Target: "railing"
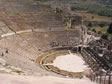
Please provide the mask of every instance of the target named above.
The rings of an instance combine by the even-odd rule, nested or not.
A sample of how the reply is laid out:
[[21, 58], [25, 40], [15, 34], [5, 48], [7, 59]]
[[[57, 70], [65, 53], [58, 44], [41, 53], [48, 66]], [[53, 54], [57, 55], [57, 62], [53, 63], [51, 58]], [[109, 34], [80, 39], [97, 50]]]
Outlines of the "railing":
[[99, 74], [94, 72], [92, 73], [91, 73], [89, 77], [91, 81], [96, 82], [100, 84], [112, 84], [112, 78], [111, 80], [112, 76], [111, 73], [106, 74], [108, 73], [104, 74], [106, 75], [102, 75], [101, 73]]

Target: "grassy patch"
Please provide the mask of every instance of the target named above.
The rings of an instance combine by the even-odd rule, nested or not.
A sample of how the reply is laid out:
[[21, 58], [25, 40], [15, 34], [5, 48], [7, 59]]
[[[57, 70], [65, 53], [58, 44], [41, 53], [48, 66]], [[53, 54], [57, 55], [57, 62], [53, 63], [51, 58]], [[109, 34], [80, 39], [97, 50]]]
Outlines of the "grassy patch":
[[99, 26], [94, 26], [92, 27], [88, 27], [88, 29], [92, 31], [93, 29], [97, 32], [94, 33], [97, 33], [102, 36], [106, 36], [105, 35], [109, 37], [107, 38], [112, 38], [112, 34], [107, 33], [108, 26], [101, 27]]
[[19, 74], [24, 73], [23, 71], [15, 69], [12, 69], [12, 72], [15, 72]]
[[105, 16], [112, 17], [112, 6], [110, 5], [106, 5], [98, 3], [82, 2], [84, 3], [81, 2], [79, 3], [73, 3], [75, 4], [71, 7], [72, 11], [80, 10], [84, 10], [90, 13], [94, 13], [100, 15], [101, 16]]
[[94, 26], [88, 29], [92, 30], [95, 29], [96, 31], [97, 34], [100, 30], [102, 33], [106, 33], [108, 27], [106, 26], [102, 27], [98, 26]]
[[[100, 16], [96, 14], [92, 13], [89, 13], [85, 11], [77, 11], [79, 10], [73, 12], [76, 14], [78, 14], [82, 16], [84, 21], [97, 22], [104, 22], [108, 23], [112, 22], [112, 17]], [[94, 17], [94, 18], [93, 19], [93, 17]]]

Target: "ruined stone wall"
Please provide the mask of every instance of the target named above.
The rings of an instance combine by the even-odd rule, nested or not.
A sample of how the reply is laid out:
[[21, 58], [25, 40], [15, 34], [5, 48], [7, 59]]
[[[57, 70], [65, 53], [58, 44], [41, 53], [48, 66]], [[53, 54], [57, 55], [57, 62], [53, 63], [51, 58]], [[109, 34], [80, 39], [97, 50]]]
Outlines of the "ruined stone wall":
[[100, 36], [97, 36], [95, 33], [88, 31], [86, 26], [84, 24], [83, 26], [83, 21], [81, 16], [76, 15], [74, 16], [69, 16], [69, 21], [67, 25], [67, 27], [71, 29], [76, 30], [80, 33], [78, 36], [78, 37], [80, 40], [80, 44], [87, 45], [89, 42], [94, 41], [100, 39]]

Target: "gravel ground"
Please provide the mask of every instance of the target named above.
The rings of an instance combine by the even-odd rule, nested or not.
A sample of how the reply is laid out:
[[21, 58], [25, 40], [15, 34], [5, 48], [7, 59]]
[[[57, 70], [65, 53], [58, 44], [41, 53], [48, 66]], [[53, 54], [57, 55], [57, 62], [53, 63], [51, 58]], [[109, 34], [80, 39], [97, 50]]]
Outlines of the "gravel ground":
[[75, 79], [63, 78], [48, 76], [40, 77], [34, 76], [36, 77], [32, 76], [24, 76], [14, 75], [4, 74], [0, 74], [0, 84], [97, 84], [95, 83], [94, 83], [87, 79], [86, 78], [82, 79]]

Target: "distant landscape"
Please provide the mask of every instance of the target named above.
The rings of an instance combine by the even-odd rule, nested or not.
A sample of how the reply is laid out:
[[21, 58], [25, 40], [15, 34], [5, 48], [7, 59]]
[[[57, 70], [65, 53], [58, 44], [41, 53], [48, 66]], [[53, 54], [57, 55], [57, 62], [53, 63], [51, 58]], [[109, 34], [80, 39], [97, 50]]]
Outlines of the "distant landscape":
[[73, 11], [78, 10], [85, 10], [90, 13], [94, 13], [99, 15], [102, 16], [112, 17], [112, 5], [108, 5], [99, 3], [95, 3], [94, 1], [94, 3], [88, 2], [81, 2], [79, 3], [74, 3], [74, 4], [71, 8]]
[[100, 34], [102, 37], [103, 38], [105, 39], [112, 38], [112, 34], [109, 34], [107, 31], [109, 27], [109, 26], [112, 22], [112, 0], [93, 0], [95, 1], [91, 0], [78, 0], [80, 1], [76, 1], [72, 4], [71, 9], [74, 13], [78, 13], [79, 14], [83, 17], [85, 22], [88, 27], [89, 30], [91, 30], [96, 33]]

